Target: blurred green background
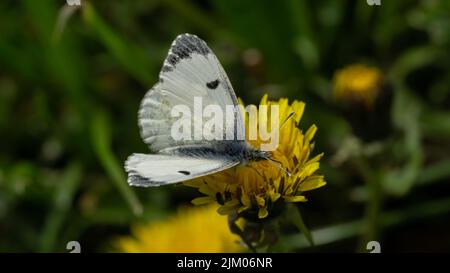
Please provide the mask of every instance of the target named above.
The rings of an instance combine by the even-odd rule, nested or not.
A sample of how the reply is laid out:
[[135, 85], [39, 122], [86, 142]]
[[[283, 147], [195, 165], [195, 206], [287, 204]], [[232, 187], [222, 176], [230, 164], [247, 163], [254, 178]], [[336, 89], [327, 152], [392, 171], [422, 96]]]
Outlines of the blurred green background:
[[[324, 188], [307, 194], [309, 201], [301, 205], [303, 215], [314, 236], [317, 245], [311, 248], [302, 235], [287, 232], [279, 246], [282, 251], [335, 251], [342, 252], [365, 251], [365, 243], [378, 239], [384, 252], [450, 251], [450, 2], [434, 0], [381, 1], [381, 6], [369, 6], [366, 1], [228, 0], [205, 1], [149, 0], [119, 1], [83, 1], [81, 9], [68, 8], [64, 0], [2, 0], [0, 7], [0, 252], [66, 252], [67, 241], [78, 240], [84, 252], [107, 251], [112, 238], [119, 234], [127, 234], [131, 223], [163, 218], [198, 195], [194, 190], [178, 186], [147, 189], [129, 188], [122, 164], [130, 153], [148, 151], [140, 137], [137, 122], [137, 109], [144, 94], [155, 82], [172, 40], [180, 33], [193, 33], [204, 39], [217, 55], [228, 74], [236, 92], [247, 103], [257, 103], [265, 92], [275, 99], [284, 97], [305, 101], [305, 115], [300, 126], [304, 129], [314, 123], [319, 127], [314, 152], [326, 152], [320, 168], [328, 183]], [[332, 96], [334, 72], [355, 62], [379, 68], [384, 80], [376, 106], [370, 110], [338, 103]]]

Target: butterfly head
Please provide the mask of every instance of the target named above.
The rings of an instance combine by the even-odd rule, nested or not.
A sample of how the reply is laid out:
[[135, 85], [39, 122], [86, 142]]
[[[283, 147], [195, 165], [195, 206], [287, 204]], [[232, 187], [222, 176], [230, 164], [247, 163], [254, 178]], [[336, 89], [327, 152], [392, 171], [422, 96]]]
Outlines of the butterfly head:
[[291, 176], [290, 172], [285, 168], [283, 166], [280, 162], [272, 158], [272, 153], [269, 151], [264, 151], [252, 148], [250, 148], [245, 151], [244, 156], [244, 160], [247, 161], [252, 161], [256, 162], [264, 160], [266, 160], [271, 163], [278, 167], [281, 170], [286, 173], [287, 176]]
[[244, 157], [247, 161], [259, 161], [271, 159], [272, 153], [268, 151], [263, 151], [255, 149], [249, 149], [245, 152]]

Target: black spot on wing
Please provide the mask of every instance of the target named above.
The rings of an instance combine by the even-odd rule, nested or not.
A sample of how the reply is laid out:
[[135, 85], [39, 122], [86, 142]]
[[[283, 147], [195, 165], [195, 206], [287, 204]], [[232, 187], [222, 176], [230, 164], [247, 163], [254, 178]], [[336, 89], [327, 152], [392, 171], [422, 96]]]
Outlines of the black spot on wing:
[[173, 43], [168, 56], [166, 62], [173, 66], [174, 66], [181, 60], [186, 58], [190, 58], [193, 53], [197, 53], [205, 56], [211, 52], [211, 51], [203, 40], [194, 35], [188, 34], [182, 34], [177, 37]]
[[181, 170], [183, 171], [177, 171], [180, 173], [186, 175], [190, 175], [190, 173], [191, 172], [187, 171]]
[[217, 88], [219, 83], [219, 81], [217, 78], [216, 80], [206, 83], [206, 85], [209, 89], [213, 89], [213, 90]]
[[167, 58], [167, 62], [173, 66], [174, 66], [179, 62], [180, 58], [180, 57], [174, 54], [169, 54]]
[[168, 65], [164, 65], [161, 70], [163, 72], [169, 72], [173, 70], [173, 67]]

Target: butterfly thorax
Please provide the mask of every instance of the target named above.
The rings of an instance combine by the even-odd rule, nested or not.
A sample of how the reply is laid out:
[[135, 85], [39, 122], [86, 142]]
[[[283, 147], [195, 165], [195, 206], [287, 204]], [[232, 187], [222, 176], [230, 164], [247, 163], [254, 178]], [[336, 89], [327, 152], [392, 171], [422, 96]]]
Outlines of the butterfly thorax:
[[244, 151], [243, 158], [246, 161], [244, 162], [252, 161], [256, 161], [267, 160], [271, 157], [271, 153], [267, 151], [265, 151], [259, 150], [254, 148], [248, 144], [247, 143], [248, 148]]

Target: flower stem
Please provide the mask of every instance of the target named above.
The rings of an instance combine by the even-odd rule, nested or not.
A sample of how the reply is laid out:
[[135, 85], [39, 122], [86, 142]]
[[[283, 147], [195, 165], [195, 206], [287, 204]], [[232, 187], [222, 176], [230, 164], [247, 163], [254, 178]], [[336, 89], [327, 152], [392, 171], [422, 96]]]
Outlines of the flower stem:
[[366, 247], [368, 242], [375, 240], [377, 239], [380, 223], [380, 217], [382, 202], [382, 192], [380, 174], [378, 170], [372, 170], [364, 159], [365, 158], [359, 158], [357, 163], [358, 170], [360, 171], [361, 175], [365, 182], [368, 190], [368, 198], [363, 222], [364, 230], [359, 243], [358, 248], [358, 252], [366, 252]]
[[240, 217], [236, 214], [230, 214], [228, 217], [228, 221], [229, 227], [231, 232], [239, 236], [247, 246], [253, 253], [257, 253], [257, 249], [253, 246], [251, 242], [247, 237], [245, 234], [236, 223], [236, 222], [239, 218]]
[[314, 246], [314, 241], [311, 233], [304, 222], [300, 211], [294, 204], [288, 206], [288, 215], [299, 230], [303, 233], [310, 244], [312, 246]]

